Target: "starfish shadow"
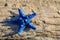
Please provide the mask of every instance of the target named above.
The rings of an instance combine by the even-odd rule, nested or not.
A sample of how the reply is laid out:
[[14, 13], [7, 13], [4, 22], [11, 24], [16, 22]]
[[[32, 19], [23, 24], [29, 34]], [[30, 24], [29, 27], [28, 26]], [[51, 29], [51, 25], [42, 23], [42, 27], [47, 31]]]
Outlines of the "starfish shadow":
[[[13, 32], [5, 35], [2, 37], [6, 37], [11, 36], [18, 33], [17, 32], [17, 31], [19, 27], [18, 25], [15, 25], [8, 23], [8, 20], [12, 20], [11, 19], [15, 20], [18, 16], [19, 15], [11, 11], [7, 11], [10, 12], [12, 16], [10, 16], [10, 19], [6, 19], [2, 22], [0, 22], [1, 23], [3, 23], [2, 27], [3, 26], [9, 26], [10, 27], [9, 30], [10, 28]], [[26, 32], [28, 32], [30, 29], [26, 27], [24, 30]]]

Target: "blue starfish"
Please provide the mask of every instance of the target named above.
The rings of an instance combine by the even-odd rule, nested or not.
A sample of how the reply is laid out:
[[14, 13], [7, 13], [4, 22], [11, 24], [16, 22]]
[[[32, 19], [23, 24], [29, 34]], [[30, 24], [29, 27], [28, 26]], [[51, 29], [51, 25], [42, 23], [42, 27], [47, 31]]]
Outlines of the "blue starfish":
[[18, 8], [19, 15], [17, 19], [15, 20], [9, 20], [9, 23], [15, 24], [19, 26], [17, 33], [20, 34], [21, 34], [26, 27], [30, 29], [31, 28], [34, 30], [36, 30], [36, 26], [35, 28], [30, 22], [33, 17], [37, 15], [36, 14], [33, 10], [33, 14], [25, 15], [24, 14], [22, 10], [20, 9], [22, 8]]

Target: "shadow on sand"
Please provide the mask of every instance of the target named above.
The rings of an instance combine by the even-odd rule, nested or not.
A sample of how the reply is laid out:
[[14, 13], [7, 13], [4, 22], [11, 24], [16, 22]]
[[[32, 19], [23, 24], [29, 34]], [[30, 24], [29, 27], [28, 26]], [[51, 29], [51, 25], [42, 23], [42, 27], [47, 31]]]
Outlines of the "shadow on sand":
[[[13, 35], [17, 34], [17, 31], [19, 27], [18, 25], [15, 25], [8, 23], [8, 20], [12, 19], [15, 20], [18, 16], [19, 15], [11, 11], [8, 12], [10, 12], [12, 16], [10, 16], [10, 19], [6, 19], [2, 22], [0, 22], [0, 23], [4, 24], [1, 26], [9, 26], [10, 28], [13, 32], [5, 35], [3, 37], [13, 36]], [[31, 29], [28, 28], [25, 28], [24, 31], [27, 32]]]

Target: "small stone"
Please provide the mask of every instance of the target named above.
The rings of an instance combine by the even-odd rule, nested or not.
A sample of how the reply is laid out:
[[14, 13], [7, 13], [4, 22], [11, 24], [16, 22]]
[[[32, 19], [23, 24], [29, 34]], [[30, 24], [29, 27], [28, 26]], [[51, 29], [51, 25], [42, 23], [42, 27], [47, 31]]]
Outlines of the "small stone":
[[60, 14], [60, 10], [56, 12], [58, 13], [59, 14]]
[[5, 7], [9, 6], [7, 5], [9, 4], [5, 3]]

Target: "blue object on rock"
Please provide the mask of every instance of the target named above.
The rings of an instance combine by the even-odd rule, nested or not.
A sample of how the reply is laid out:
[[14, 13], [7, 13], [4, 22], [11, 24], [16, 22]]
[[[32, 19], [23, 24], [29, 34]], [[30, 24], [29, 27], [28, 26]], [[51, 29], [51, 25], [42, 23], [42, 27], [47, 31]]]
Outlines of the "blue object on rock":
[[19, 15], [17, 19], [15, 20], [10, 20], [7, 22], [14, 24], [15, 24], [19, 26], [17, 33], [20, 34], [21, 34], [26, 27], [30, 28], [34, 30], [36, 30], [36, 26], [35, 28], [30, 22], [33, 17], [36, 16], [36, 12], [35, 14], [34, 10], [32, 14], [24, 15], [24, 14], [21, 8], [18, 8]]

